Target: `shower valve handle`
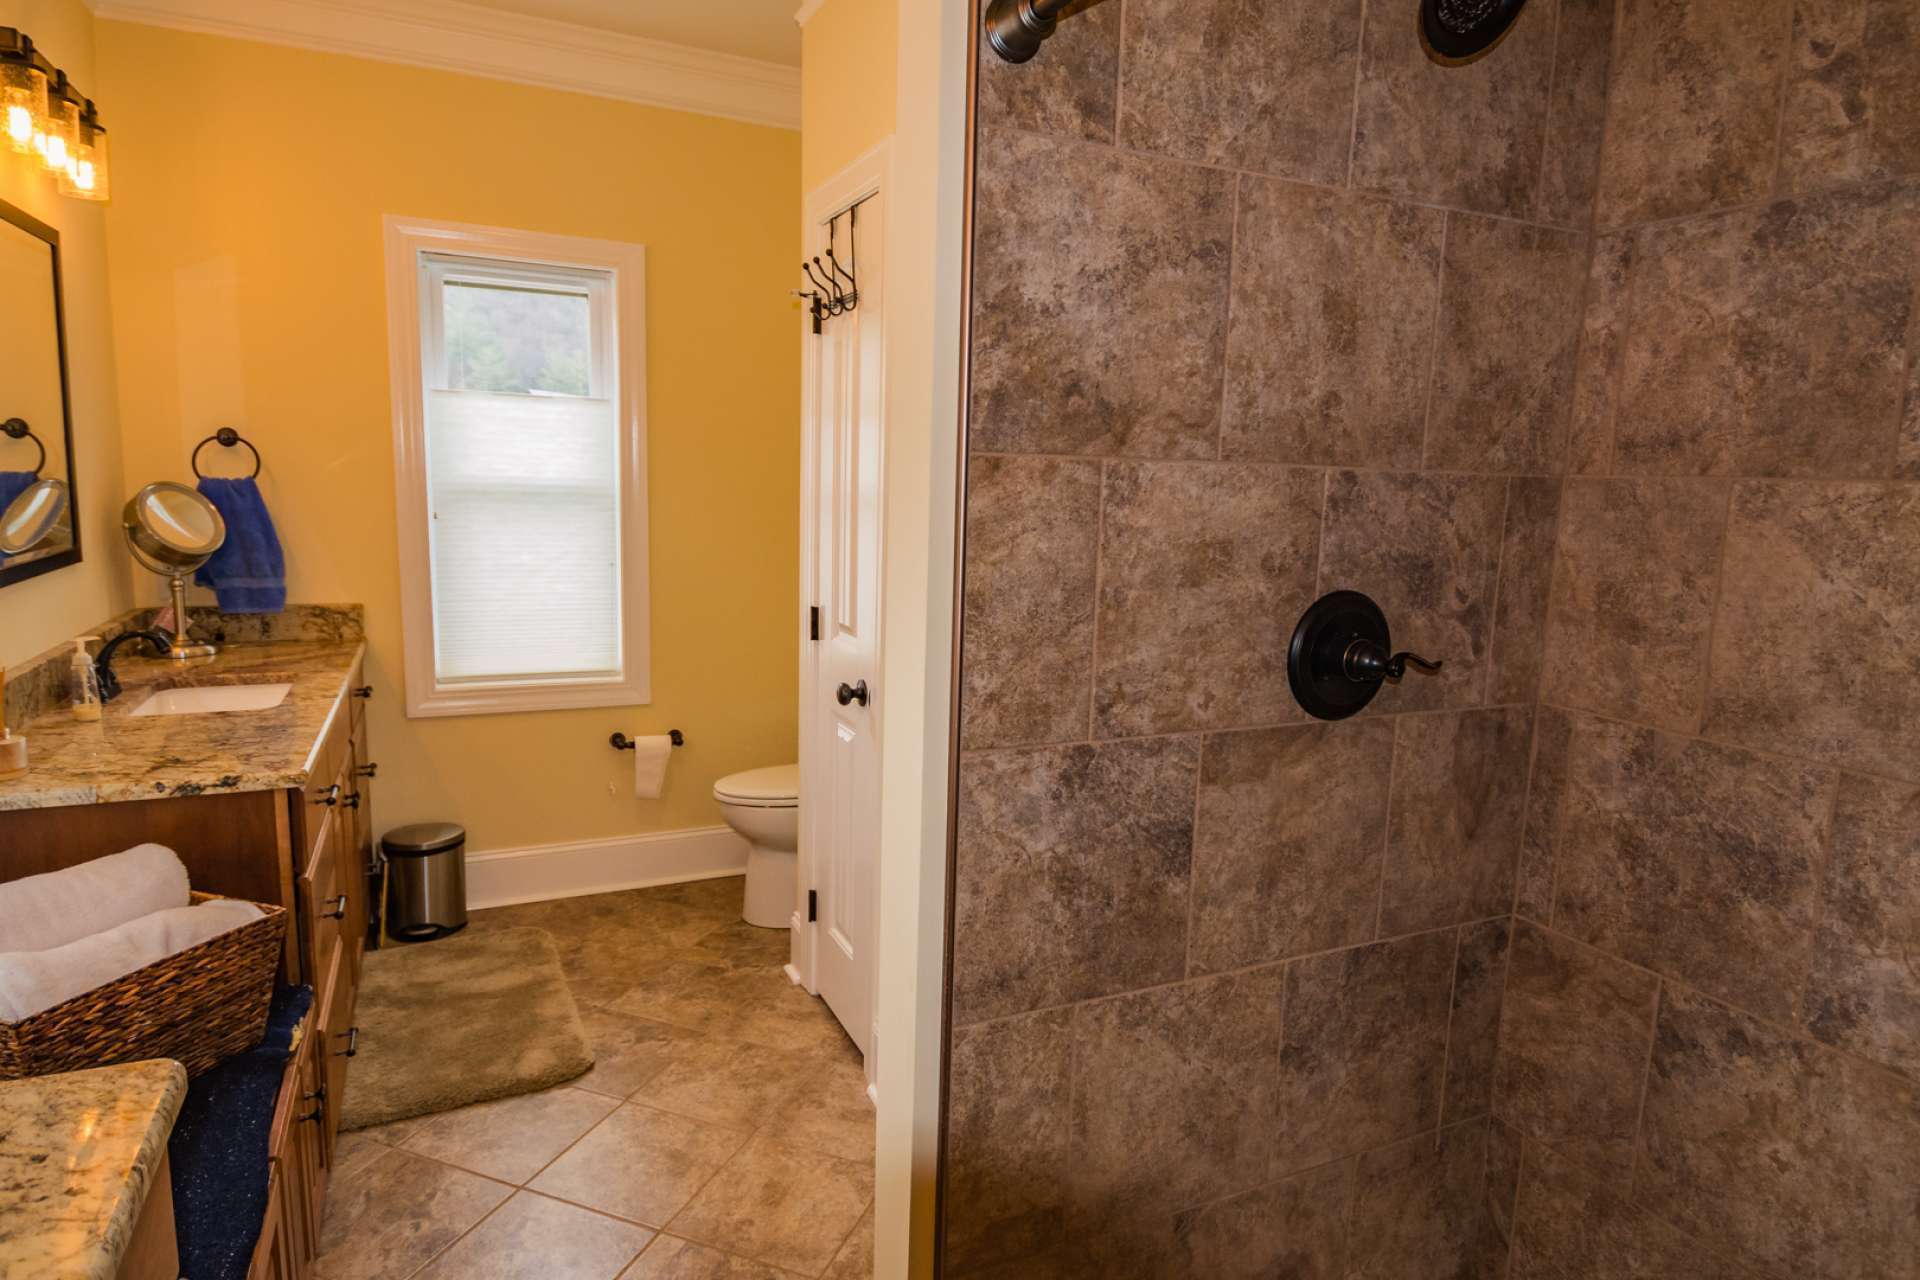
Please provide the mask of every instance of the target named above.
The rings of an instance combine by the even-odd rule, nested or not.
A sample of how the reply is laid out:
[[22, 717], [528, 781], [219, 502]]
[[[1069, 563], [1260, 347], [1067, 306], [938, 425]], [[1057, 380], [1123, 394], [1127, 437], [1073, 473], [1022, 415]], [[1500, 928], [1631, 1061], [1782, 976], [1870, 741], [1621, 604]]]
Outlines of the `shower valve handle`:
[[1348, 679], [1358, 682], [1377, 682], [1383, 679], [1397, 682], [1403, 678], [1409, 663], [1428, 673], [1437, 672], [1444, 666], [1442, 661], [1430, 660], [1410, 652], [1402, 652], [1388, 655], [1384, 648], [1370, 640], [1362, 638], [1354, 640], [1343, 657], [1342, 667]]

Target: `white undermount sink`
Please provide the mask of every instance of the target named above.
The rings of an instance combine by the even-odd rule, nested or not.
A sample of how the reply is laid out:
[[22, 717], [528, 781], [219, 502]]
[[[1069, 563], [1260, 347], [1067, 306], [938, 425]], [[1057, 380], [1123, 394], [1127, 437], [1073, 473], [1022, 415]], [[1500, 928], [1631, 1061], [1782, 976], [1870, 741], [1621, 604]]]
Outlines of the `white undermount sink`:
[[280, 705], [292, 688], [292, 683], [264, 683], [260, 684], [209, 686], [175, 688], [156, 691], [129, 714], [134, 717], [256, 711], [266, 710]]

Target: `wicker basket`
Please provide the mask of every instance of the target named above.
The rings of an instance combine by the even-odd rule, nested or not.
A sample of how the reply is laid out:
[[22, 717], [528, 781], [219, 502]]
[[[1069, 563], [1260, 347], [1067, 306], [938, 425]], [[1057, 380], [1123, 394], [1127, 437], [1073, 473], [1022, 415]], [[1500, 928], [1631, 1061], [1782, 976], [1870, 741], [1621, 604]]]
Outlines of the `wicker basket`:
[[[157, 1058], [178, 1059], [193, 1077], [224, 1058], [258, 1044], [263, 1035], [287, 923], [285, 908], [257, 903], [264, 916], [16, 1023], [0, 1022], [0, 1081]], [[195, 905], [221, 896], [194, 892], [190, 899]]]

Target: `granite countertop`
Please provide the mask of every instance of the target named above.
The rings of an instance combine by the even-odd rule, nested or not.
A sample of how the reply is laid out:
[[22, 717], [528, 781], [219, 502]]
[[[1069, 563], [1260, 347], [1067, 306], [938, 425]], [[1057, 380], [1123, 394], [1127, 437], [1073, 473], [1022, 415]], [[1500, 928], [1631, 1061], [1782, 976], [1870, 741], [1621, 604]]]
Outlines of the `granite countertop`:
[[187, 1075], [180, 1063], [162, 1059], [0, 1083], [0, 1275], [114, 1279], [165, 1153], [168, 1139], [186, 1093]]
[[[330, 716], [366, 646], [355, 638], [330, 641], [292, 640], [228, 643], [216, 657], [179, 662], [141, 656], [134, 643], [123, 646], [113, 662], [124, 688], [97, 723], [75, 721], [63, 705], [13, 727], [29, 740], [30, 768], [24, 776], [0, 783], [0, 811], [305, 787]], [[290, 682], [294, 686], [279, 706], [265, 711], [141, 717], [129, 715], [154, 689], [186, 686]]]

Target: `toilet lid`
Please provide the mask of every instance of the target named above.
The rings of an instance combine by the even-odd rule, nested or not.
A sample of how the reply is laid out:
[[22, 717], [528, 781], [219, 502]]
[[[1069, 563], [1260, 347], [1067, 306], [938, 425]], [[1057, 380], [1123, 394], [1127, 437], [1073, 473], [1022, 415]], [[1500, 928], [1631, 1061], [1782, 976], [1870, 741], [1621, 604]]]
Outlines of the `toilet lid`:
[[787, 807], [797, 805], [799, 797], [799, 769], [797, 763], [746, 771], [721, 778], [713, 787], [716, 800], [766, 807]]

